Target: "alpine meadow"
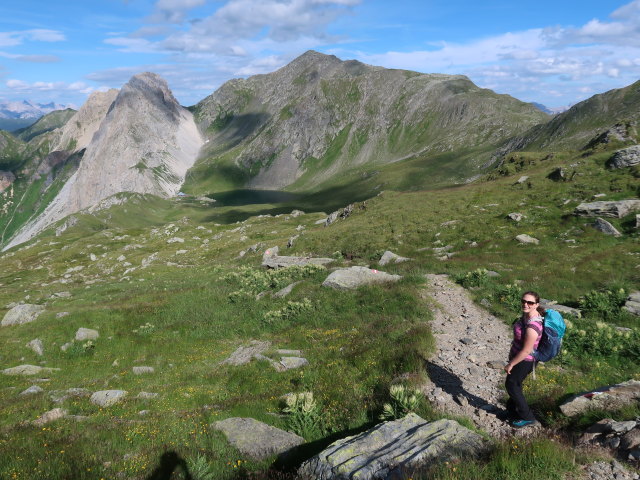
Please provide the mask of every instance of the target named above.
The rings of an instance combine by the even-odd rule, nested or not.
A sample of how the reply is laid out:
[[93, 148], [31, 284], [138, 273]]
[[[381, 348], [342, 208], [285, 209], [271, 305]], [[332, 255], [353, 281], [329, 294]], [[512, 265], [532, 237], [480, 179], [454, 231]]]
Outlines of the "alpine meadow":
[[[309, 51], [274, 72], [229, 81], [195, 105], [183, 107], [160, 74], [137, 73], [122, 88], [92, 93], [81, 108], [52, 111], [29, 126], [0, 136], [0, 479], [151, 479], [376, 479], [519, 480], [638, 479], [640, 451], [640, 82], [594, 96], [552, 116], [532, 104], [476, 86], [468, 77], [390, 69]], [[567, 326], [559, 356], [537, 366], [524, 383], [524, 394], [538, 421], [519, 430], [507, 421], [504, 383], [514, 320], [522, 314], [522, 293], [539, 291], [542, 305], [561, 312]]]

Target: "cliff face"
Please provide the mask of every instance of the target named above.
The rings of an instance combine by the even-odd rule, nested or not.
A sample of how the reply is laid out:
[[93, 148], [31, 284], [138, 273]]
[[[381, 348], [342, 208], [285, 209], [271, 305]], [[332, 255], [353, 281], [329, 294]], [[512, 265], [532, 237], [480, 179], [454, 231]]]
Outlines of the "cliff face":
[[69, 121], [58, 144], [58, 150], [77, 151], [85, 147], [85, 152], [78, 168], [44, 212], [20, 230], [7, 247], [24, 242], [53, 223], [70, 214], [97, 204], [102, 200], [120, 192], [148, 193], [166, 197], [176, 195], [188, 169], [193, 165], [203, 141], [190, 112], [179, 105], [163, 79], [151, 72], [134, 76], [119, 92], [114, 90], [92, 96], [86, 108], [81, 108], [76, 116]]
[[[245, 172], [248, 186], [260, 188], [310, 187], [360, 165], [381, 165], [419, 156], [474, 149], [487, 151], [504, 140], [548, 119], [547, 115], [530, 105], [476, 86], [465, 76], [428, 74], [370, 66], [356, 61], [342, 61], [334, 57], [310, 51], [274, 73], [230, 81], [195, 107], [197, 121], [210, 140], [201, 161], [224, 172], [231, 157], [235, 166]], [[479, 154], [475, 164], [485, 163]]]

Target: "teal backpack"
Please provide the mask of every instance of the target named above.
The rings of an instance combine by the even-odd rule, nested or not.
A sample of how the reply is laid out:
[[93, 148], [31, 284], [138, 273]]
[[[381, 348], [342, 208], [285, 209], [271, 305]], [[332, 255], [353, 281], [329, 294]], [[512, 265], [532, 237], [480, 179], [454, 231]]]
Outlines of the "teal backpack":
[[566, 329], [566, 325], [564, 320], [560, 313], [552, 309], [546, 309], [544, 317], [542, 337], [537, 348], [532, 354], [536, 361], [547, 362], [557, 356], [560, 351], [563, 337]]

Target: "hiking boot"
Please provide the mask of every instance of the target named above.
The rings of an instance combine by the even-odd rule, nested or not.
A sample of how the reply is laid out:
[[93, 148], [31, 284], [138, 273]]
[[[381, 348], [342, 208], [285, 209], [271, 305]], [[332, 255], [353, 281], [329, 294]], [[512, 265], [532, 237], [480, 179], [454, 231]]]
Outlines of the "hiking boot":
[[517, 428], [523, 428], [528, 426], [532, 426], [538, 423], [537, 422], [536, 420], [529, 420], [519, 419], [521, 420], [516, 420], [511, 423], [512, 427]]

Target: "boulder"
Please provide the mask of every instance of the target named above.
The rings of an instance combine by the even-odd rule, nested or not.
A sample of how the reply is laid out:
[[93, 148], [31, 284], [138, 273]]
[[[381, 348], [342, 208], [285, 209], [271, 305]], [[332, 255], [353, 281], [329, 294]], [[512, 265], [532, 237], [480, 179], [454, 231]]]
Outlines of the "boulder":
[[128, 392], [121, 390], [106, 390], [104, 391], [99, 391], [92, 394], [90, 398], [90, 402], [96, 405], [103, 407], [107, 407], [115, 404], [120, 402], [127, 396]]
[[22, 396], [36, 394], [44, 392], [43, 391], [43, 390], [40, 386], [36, 385], [32, 385], [32, 386], [26, 389], [19, 394]]
[[458, 458], [464, 460], [478, 456], [484, 452], [488, 445], [482, 436], [462, 426], [455, 421], [444, 419], [429, 423], [411, 412], [402, 419], [382, 423], [363, 433], [336, 441], [320, 453], [303, 463], [298, 472], [301, 477], [320, 480], [356, 478], [362, 480], [406, 478], [413, 471], [432, 463]]
[[305, 442], [303, 438], [295, 434], [281, 430], [251, 418], [241, 418], [236, 417], [214, 422], [211, 426], [213, 429], [221, 431], [226, 437], [231, 444], [239, 450], [241, 454], [256, 460], [262, 460], [273, 455], [279, 455], [284, 454], [292, 449]]
[[61, 370], [57, 368], [48, 368], [32, 365], [24, 364], [26, 365], [22, 365], [2, 370], [2, 374], [13, 376], [28, 376], [37, 375], [42, 373], [46, 373]]
[[563, 414], [570, 417], [578, 415], [590, 409], [614, 410], [619, 409], [623, 406], [637, 402], [640, 398], [640, 381], [636, 380], [630, 380], [623, 383], [611, 386], [603, 387], [594, 391], [583, 393], [572, 397], [560, 406], [560, 409]]
[[597, 230], [607, 235], [615, 236], [617, 237], [622, 235], [612, 224], [605, 220], [601, 218], [596, 218], [595, 223], [594, 221], [593, 227]]
[[279, 256], [277, 246], [266, 250], [263, 256], [262, 266], [269, 268], [284, 268], [295, 265], [302, 266], [310, 264], [322, 266], [334, 261], [334, 259], [308, 256]]
[[629, 167], [640, 164], [640, 145], [635, 145], [630, 147], [624, 148], [619, 150], [614, 153], [607, 163], [608, 168], [612, 169], [616, 169]]
[[46, 412], [32, 422], [33, 425], [40, 426], [51, 422], [65, 417], [67, 415], [67, 411], [63, 409], [59, 408], [55, 408]]
[[155, 372], [154, 368], [149, 366], [135, 366], [132, 368], [133, 374], [138, 375], [148, 374], [153, 373]]
[[555, 301], [544, 299], [540, 299], [540, 306], [546, 309], [550, 308], [559, 312], [562, 314], [566, 314], [571, 315], [578, 318], [581, 318], [581, 311], [578, 309], [556, 303]]
[[288, 370], [298, 368], [300, 368], [309, 364], [308, 360], [302, 357], [281, 357], [280, 363], [282, 366], [283, 370]]
[[392, 252], [387, 250], [383, 254], [379, 261], [379, 265], [384, 266], [390, 263], [401, 263], [410, 260], [410, 258], [403, 257], [396, 254]]
[[221, 362], [221, 364], [226, 364], [236, 366], [249, 363], [256, 355], [260, 355], [270, 348], [271, 344], [269, 341], [262, 341], [252, 340], [248, 346], [239, 346], [231, 355], [231, 356]]
[[373, 269], [359, 266], [354, 266], [346, 269], [339, 269], [332, 272], [323, 282], [322, 286], [328, 287], [340, 290], [345, 290], [354, 289], [364, 285], [385, 283], [399, 281], [402, 277], [399, 275], [393, 275]]
[[640, 211], [640, 200], [628, 199], [629, 200], [613, 201], [600, 201], [588, 203], [582, 203], [577, 206], [574, 211], [574, 214], [578, 216], [591, 217], [598, 217], [621, 218], [636, 211]]
[[292, 289], [300, 282], [294, 282], [283, 288], [274, 294], [273, 296], [277, 298], [283, 298], [291, 293]]
[[99, 338], [99, 332], [96, 330], [81, 327], [77, 331], [75, 335], [75, 341], [94, 340]]
[[521, 176], [517, 181], [516, 183], [518, 184], [522, 184], [528, 181], [529, 180], [529, 176]]
[[44, 353], [43, 342], [39, 339], [35, 338], [37, 339], [32, 340], [26, 344], [26, 348], [27, 347], [34, 351], [37, 355], [42, 356]]
[[548, 174], [547, 177], [548, 178], [554, 181], [562, 181], [566, 180], [566, 177], [564, 169], [560, 167], [558, 167]]
[[507, 218], [515, 222], [520, 222], [524, 217], [524, 215], [520, 213], [514, 212], [507, 214]]
[[526, 234], [521, 234], [517, 236], [516, 235], [516, 240], [521, 243], [524, 244], [533, 244], [537, 245], [539, 244], [539, 240]]
[[0, 325], [3, 326], [8, 326], [24, 324], [34, 321], [45, 309], [44, 305], [23, 304], [19, 304], [10, 309], [5, 315]]
[[636, 291], [631, 293], [627, 299], [623, 308], [627, 311], [635, 315], [640, 316], [640, 291]]

